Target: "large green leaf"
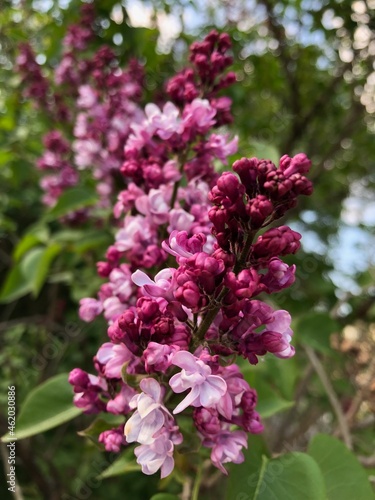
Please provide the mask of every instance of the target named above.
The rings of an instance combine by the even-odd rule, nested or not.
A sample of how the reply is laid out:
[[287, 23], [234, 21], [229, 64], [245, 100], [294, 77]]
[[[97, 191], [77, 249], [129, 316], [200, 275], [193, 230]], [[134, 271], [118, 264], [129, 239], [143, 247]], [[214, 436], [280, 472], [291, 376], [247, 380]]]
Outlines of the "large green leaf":
[[1, 290], [0, 295], [0, 303], [8, 303], [14, 301], [30, 292], [30, 283], [26, 280], [21, 268], [21, 265], [17, 264], [10, 270], [6, 278]]
[[368, 480], [366, 472], [362, 467], [353, 453], [351, 453], [343, 443], [337, 439], [328, 435], [318, 434], [312, 440], [307, 451], [315, 460], [318, 464], [322, 472], [325, 481], [328, 500], [375, 500], [375, 495]]
[[68, 374], [64, 373], [53, 377], [32, 390], [21, 406], [21, 410], [16, 420], [15, 436], [11, 436], [7, 434], [1, 438], [3, 442], [13, 441], [15, 438], [20, 439], [26, 438], [46, 431], [72, 419], [81, 414], [81, 410], [74, 406], [72, 389], [68, 381]]
[[49, 230], [47, 226], [37, 223], [28, 228], [27, 232], [20, 240], [15, 248], [13, 253], [13, 257], [16, 262], [20, 260], [22, 256], [32, 248], [41, 243], [47, 244], [49, 240]]
[[325, 488], [323, 476], [317, 464], [309, 455], [298, 452], [293, 452], [271, 460], [263, 456], [263, 462], [253, 498], [253, 500], [325, 500]]
[[133, 448], [125, 451], [105, 470], [99, 475], [99, 479], [109, 478], [110, 477], [125, 474], [130, 472], [139, 471], [142, 469], [135, 461], [134, 451]]
[[228, 464], [229, 475], [226, 483], [227, 487], [225, 498], [229, 500], [240, 498], [245, 488], [247, 497], [243, 498], [252, 498], [255, 492], [256, 487], [258, 483], [260, 471], [262, 467], [263, 456], [268, 456], [269, 454], [262, 436], [258, 435], [250, 435], [248, 441], [248, 449], [243, 450], [245, 458], [244, 462], [240, 464]]
[[15, 261], [19, 261], [22, 256], [32, 248], [39, 244], [40, 242], [39, 238], [36, 236], [32, 234], [26, 234], [20, 241], [15, 248], [13, 255]]
[[50, 245], [41, 252], [32, 273], [31, 289], [35, 297], [38, 295], [48, 275], [49, 270], [52, 263], [55, 257], [59, 254], [61, 250], [61, 246], [55, 243]]
[[251, 450], [251, 438], [249, 444], [249, 449], [246, 454], [246, 459], [244, 463], [238, 466], [238, 472], [233, 466], [230, 473], [234, 477], [229, 477], [226, 495], [226, 500], [278, 500], [326, 500], [323, 476], [316, 462], [308, 454], [297, 452], [289, 453], [274, 459], [270, 459], [263, 453], [264, 445], [261, 441], [255, 442], [255, 448]]
[[37, 246], [31, 249], [26, 253], [20, 263], [16, 264], [10, 271], [6, 279], [0, 294], [0, 302], [11, 302], [28, 293], [32, 292], [34, 296], [38, 295], [47, 277], [51, 265], [54, 259], [61, 250], [61, 246], [57, 242], [46, 247]]
[[290, 408], [294, 405], [294, 401], [289, 401], [283, 398], [270, 388], [268, 387], [261, 392], [265, 397], [259, 396], [258, 404], [256, 408], [259, 413], [261, 417], [266, 418], [270, 417], [275, 414], [286, 410]]
[[49, 211], [47, 215], [47, 219], [58, 218], [76, 210], [82, 208], [95, 204], [97, 200], [97, 196], [94, 192], [87, 189], [81, 188], [74, 188], [67, 190], [62, 194], [54, 207]]
[[328, 313], [320, 312], [311, 312], [304, 315], [297, 321], [294, 329], [297, 339], [301, 342], [312, 347], [320, 352], [327, 354], [331, 354], [330, 339], [330, 335], [336, 331], [340, 331], [340, 326], [338, 322], [331, 318]]

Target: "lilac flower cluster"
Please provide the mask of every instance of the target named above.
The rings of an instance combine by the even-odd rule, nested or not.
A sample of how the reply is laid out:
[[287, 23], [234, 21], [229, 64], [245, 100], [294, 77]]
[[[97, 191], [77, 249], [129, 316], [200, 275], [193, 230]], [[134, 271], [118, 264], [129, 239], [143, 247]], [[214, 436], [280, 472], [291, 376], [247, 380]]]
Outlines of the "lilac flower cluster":
[[[37, 168], [46, 173], [41, 180], [41, 186], [44, 192], [43, 201], [47, 206], [54, 206], [61, 195], [65, 190], [82, 182], [83, 171], [89, 169], [91, 178], [95, 179], [97, 192], [99, 196], [99, 207], [111, 207], [112, 203], [111, 195], [115, 192], [115, 182], [124, 159], [123, 147], [130, 133], [130, 125], [142, 121], [144, 114], [139, 105], [143, 90], [143, 67], [135, 60], [130, 60], [127, 68], [120, 68], [114, 52], [108, 46], [101, 46], [93, 55], [90, 49], [90, 43], [96, 36], [93, 28], [95, 16], [92, 4], [83, 4], [80, 22], [70, 27], [63, 41], [63, 52], [61, 60], [54, 70], [54, 85], [43, 75], [30, 46], [26, 44], [22, 45], [17, 61], [18, 71], [22, 77], [25, 97], [31, 97], [36, 104], [46, 110], [54, 128], [44, 136], [44, 152], [37, 162]], [[86, 213], [81, 211], [70, 215], [69, 219], [79, 222]]]
[[[122, 220], [113, 245], [109, 247], [105, 261], [97, 263], [99, 275], [109, 280], [102, 285], [97, 299], [81, 299], [80, 317], [89, 322], [102, 312], [108, 323], [108, 341], [101, 346], [93, 360], [98, 375], [89, 374], [76, 367], [68, 377], [75, 390], [74, 403], [86, 413], [107, 412], [124, 417], [121, 426], [103, 432], [99, 438], [106, 450], [118, 452], [122, 447], [136, 442], [135, 455], [145, 474], [152, 474], [160, 469], [163, 478], [173, 471], [175, 449], [195, 432], [204, 448], [209, 448], [212, 464], [227, 474], [224, 464], [243, 462], [243, 448], [247, 446], [247, 434], [261, 432], [263, 428], [256, 410], [257, 396], [232, 360], [238, 355], [254, 364], [268, 352], [280, 358], [294, 356], [289, 312], [275, 310], [259, 296], [278, 292], [294, 283], [295, 266], [289, 266], [279, 257], [297, 252], [301, 236], [286, 226], [274, 227], [275, 221], [296, 204], [298, 195], [310, 195], [313, 187], [306, 176], [311, 163], [304, 154], [281, 158], [278, 169], [271, 161], [244, 158], [234, 162], [233, 171], [217, 175], [213, 165], [218, 162], [227, 163], [227, 157], [236, 151], [238, 141], [214, 129], [231, 122], [230, 100], [216, 93], [234, 81], [233, 74], [225, 72], [231, 60], [227, 53], [231, 46], [228, 35], [211, 32], [202, 42], [191, 45], [191, 66], [172, 78], [166, 87], [171, 99], [162, 108], [148, 103], [142, 120], [131, 125], [131, 132], [124, 147], [126, 157], [120, 169], [128, 184], [127, 189], [120, 192], [114, 210], [115, 217]], [[180, 427], [180, 414], [192, 416], [190, 432]]]

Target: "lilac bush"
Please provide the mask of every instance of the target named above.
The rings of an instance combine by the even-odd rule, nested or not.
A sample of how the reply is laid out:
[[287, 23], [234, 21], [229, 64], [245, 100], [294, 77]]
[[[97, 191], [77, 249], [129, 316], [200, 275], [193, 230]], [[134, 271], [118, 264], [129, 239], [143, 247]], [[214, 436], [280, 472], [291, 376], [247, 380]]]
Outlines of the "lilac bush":
[[[103, 45], [92, 54], [91, 43], [95, 37], [94, 26], [95, 12], [93, 4], [84, 4], [81, 9], [81, 16], [79, 22], [70, 26], [63, 40], [63, 52], [60, 62], [53, 70], [52, 81], [44, 75], [29, 44], [25, 43], [21, 45], [17, 63], [17, 71], [21, 75], [25, 97], [30, 98], [49, 118], [52, 128], [43, 138], [44, 152], [37, 162], [37, 168], [44, 174], [39, 184], [44, 192], [43, 201], [48, 207], [53, 207], [64, 192], [68, 189], [79, 185], [86, 170], [90, 171], [90, 178], [94, 179], [99, 200], [96, 208], [111, 208], [112, 196], [116, 191], [116, 179], [123, 160], [123, 147], [133, 126], [145, 117], [139, 103], [143, 93], [143, 83], [144, 73], [142, 65], [135, 59], [130, 60], [127, 67], [120, 67], [115, 54], [110, 47]], [[69, 214], [67, 221], [80, 222], [87, 218], [87, 210], [82, 210]]]
[[[113, 245], [108, 248], [105, 261], [98, 263], [98, 274], [107, 280], [101, 287], [97, 298], [81, 299], [80, 317], [89, 322], [102, 313], [108, 323], [108, 339], [99, 349], [94, 359], [95, 376], [75, 367], [68, 378], [75, 391], [74, 404], [89, 414], [105, 412], [124, 417], [121, 425], [100, 433], [99, 440], [107, 451], [117, 452], [135, 442], [134, 454], [145, 475], [159, 471], [164, 478], [173, 471], [175, 450], [188, 445], [179, 420], [188, 415], [203, 447], [211, 450], [211, 463], [226, 474], [225, 463], [242, 463], [249, 433], [262, 433], [263, 427], [256, 409], [257, 393], [245, 380], [235, 360], [238, 355], [255, 365], [267, 352], [284, 359], [293, 356], [291, 317], [287, 311], [272, 309], [265, 297], [294, 284], [295, 265], [289, 266], [280, 258], [299, 250], [301, 236], [286, 225], [277, 226], [277, 220], [297, 204], [298, 195], [311, 195], [313, 185], [305, 176], [311, 165], [303, 152], [293, 157], [283, 156], [277, 168], [270, 160], [243, 158], [234, 162], [232, 171], [217, 173], [237, 149], [237, 139], [222, 127], [231, 123], [230, 99], [217, 93], [235, 81], [233, 73], [225, 73], [231, 62], [229, 36], [212, 31], [202, 42], [193, 43], [190, 50], [191, 65], [172, 78], [166, 86], [170, 100], [160, 107], [152, 103], [147, 105], [141, 120], [135, 120], [123, 145], [124, 155], [120, 170], [127, 186], [118, 195], [113, 214], [120, 222]], [[86, 86], [80, 89], [80, 100], [90, 116], [97, 105], [96, 93]], [[84, 146], [76, 142], [76, 149], [81, 156], [88, 154]]]

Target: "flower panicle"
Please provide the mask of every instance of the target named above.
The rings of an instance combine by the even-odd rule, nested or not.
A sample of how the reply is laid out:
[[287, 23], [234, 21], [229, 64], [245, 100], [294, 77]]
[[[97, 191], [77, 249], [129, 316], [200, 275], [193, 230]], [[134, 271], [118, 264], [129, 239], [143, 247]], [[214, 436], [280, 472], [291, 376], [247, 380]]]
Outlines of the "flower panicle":
[[[267, 296], [291, 286], [295, 280], [295, 266], [284, 262], [282, 257], [299, 251], [301, 235], [285, 225], [277, 225], [277, 221], [296, 204], [299, 196], [312, 194], [312, 185], [306, 176], [312, 163], [303, 153], [281, 157], [278, 168], [269, 159], [243, 158], [233, 163], [233, 170], [219, 175], [214, 167], [217, 162], [225, 163], [237, 148], [237, 140], [215, 129], [230, 121], [230, 100], [217, 94], [235, 79], [228, 71], [230, 42], [228, 35], [211, 32], [203, 41], [193, 44], [190, 50], [190, 66], [168, 81], [166, 89], [171, 100], [160, 106], [148, 104], [140, 121], [132, 123], [124, 148], [124, 160], [119, 169], [127, 187], [119, 193], [113, 210], [119, 226], [114, 243], [108, 249], [105, 261], [98, 263], [98, 274], [106, 279], [96, 298], [81, 299], [79, 316], [87, 322], [102, 314], [108, 322], [108, 339], [94, 357], [96, 376], [75, 368], [68, 379], [74, 388], [75, 404], [88, 413], [107, 412], [124, 416], [124, 424], [102, 433], [98, 440], [111, 452], [136, 442], [135, 455], [145, 474], [161, 473], [164, 478], [173, 471], [175, 449], [195, 433], [203, 446], [211, 450], [211, 463], [226, 475], [225, 463], [242, 463], [248, 434], [262, 432], [263, 426], [256, 408], [258, 393], [248, 384], [234, 360], [238, 355], [254, 365], [268, 353], [279, 358], [294, 356], [290, 314], [284, 310], [276, 310], [267, 303]], [[192, 415], [190, 432], [179, 427], [180, 415]], [[96, 98], [88, 92], [82, 101]]]

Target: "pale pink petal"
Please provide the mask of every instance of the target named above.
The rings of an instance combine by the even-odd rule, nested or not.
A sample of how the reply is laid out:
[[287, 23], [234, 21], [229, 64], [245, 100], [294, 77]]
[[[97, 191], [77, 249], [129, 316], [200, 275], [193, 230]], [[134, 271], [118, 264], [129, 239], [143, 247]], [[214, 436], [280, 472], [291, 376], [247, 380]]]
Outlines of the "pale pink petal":
[[155, 282], [149, 278], [146, 273], [142, 272], [144, 271], [136, 270], [131, 276], [132, 281], [138, 286], [150, 285], [154, 285], [155, 287]]
[[161, 468], [161, 479], [162, 479], [166, 477], [173, 471], [174, 465], [174, 459], [171, 457], [167, 456]]
[[156, 402], [160, 402], [161, 394], [161, 387], [160, 385], [155, 379], [151, 378], [144, 378], [140, 383], [140, 387], [144, 393], [145, 393], [152, 397], [152, 399]]
[[153, 435], [163, 427], [165, 420], [164, 413], [160, 411], [154, 411], [146, 417], [142, 419], [141, 429], [138, 435], [137, 441], [142, 444], [151, 444], [154, 440]]
[[220, 392], [221, 396], [224, 396], [227, 391], [227, 385], [225, 381], [222, 377], [215, 375], [209, 375], [207, 378], [207, 382], [216, 389]]
[[163, 269], [160, 271], [155, 275], [155, 282], [158, 283], [160, 279], [161, 280], [165, 280], [169, 281], [173, 276], [176, 270], [172, 268], [165, 268], [167, 269]]
[[105, 375], [110, 378], [121, 378], [121, 370], [124, 364], [131, 359], [131, 354], [125, 345], [121, 344], [122, 345], [113, 345], [113, 356], [106, 365], [105, 370]]
[[160, 407], [159, 403], [155, 403], [150, 397], [145, 394], [142, 393], [139, 397], [137, 403], [137, 409], [142, 419], [146, 417], [148, 414], [156, 409]]
[[164, 457], [160, 457], [162, 458], [156, 458], [153, 460], [148, 461], [147, 463], [143, 463], [141, 464], [142, 468], [142, 472], [147, 475], [151, 475], [155, 473], [162, 465], [164, 461]]
[[[220, 401], [220, 400], [223, 395], [223, 391], [222, 393], [221, 387], [215, 387], [215, 385], [210, 383], [211, 377], [208, 377], [207, 381], [203, 383], [200, 387], [200, 402], [202, 406], [207, 408], [211, 407]], [[224, 383], [226, 388], [226, 382], [222, 379]]]
[[153, 103], [148, 103], [145, 107], [145, 112], [148, 118], [148, 119], [152, 119], [152, 118], [161, 114], [161, 111], [158, 106]]
[[171, 377], [169, 384], [173, 391], [173, 392], [178, 393], [184, 392], [187, 388], [182, 382], [181, 377], [181, 373], [178, 373]]
[[127, 420], [127, 421], [125, 425], [124, 432], [127, 442], [129, 443], [137, 441], [138, 436], [140, 429], [141, 421], [141, 417], [137, 411]]
[[196, 406], [199, 401], [199, 394], [200, 390], [198, 385], [192, 388], [192, 389], [189, 393], [177, 406], [173, 411], [173, 415], [179, 413], [189, 406], [192, 405], [192, 406]]
[[179, 351], [173, 356], [172, 361], [173, 364], [179, 367], [192, 372], [198, 371], [197, 362], [195, 356], [191, 353], [187, 351]]
[[96, 356], [97, 360], [102, 364], [105, 364], [112, 358], [113, 354], [113, 350], [114, 344], [109, 342], [107, 342], [102, 345], [99, 349]]
[[228, 391], [220, 400], [217, 405], [217, 409], [220, 414], [226, 418], [226, 419], [231, 420], [233, 413], [233, 404], [232, 399]]

